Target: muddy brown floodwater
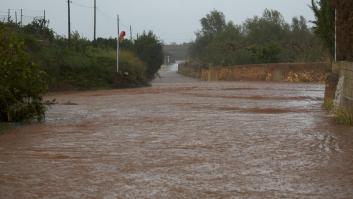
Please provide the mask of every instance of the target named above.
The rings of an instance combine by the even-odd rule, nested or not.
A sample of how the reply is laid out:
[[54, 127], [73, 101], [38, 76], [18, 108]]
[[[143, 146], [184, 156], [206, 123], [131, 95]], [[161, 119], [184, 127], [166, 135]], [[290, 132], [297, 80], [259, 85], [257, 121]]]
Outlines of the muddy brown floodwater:
[[152, 87], [135, 89], [60, 93], [51, 94], [48, 99], [56, 98], [59, 103], [50, 108], [45, 122], [17, 127], [0, 136], [0, 199], [45, 198], [51, 199], [68, 198], [100, 198], [104, 199], [127, 198], [285, 198], [353, 198], [353, 128], [336, 125], [321, 108], [324, 86], [319, 84], [301, 84], [250, 82], [202, 82], [179, 76], [173, 71], [163, 70], [161, 79], [156, 80]]

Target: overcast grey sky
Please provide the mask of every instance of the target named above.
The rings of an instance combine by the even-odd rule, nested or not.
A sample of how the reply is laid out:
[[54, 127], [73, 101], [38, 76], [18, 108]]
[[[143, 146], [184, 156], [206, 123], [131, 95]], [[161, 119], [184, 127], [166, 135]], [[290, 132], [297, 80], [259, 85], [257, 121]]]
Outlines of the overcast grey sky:
[[[145, 30], [152, 30], [166, 43], [175, 42], [179, 43], [192, 41], [195, 37], [195, 32], [200, 29], [200, 25], [199, 20], [212, 10], [215, 9], [223, 12], [226, 16], [227, 20], [231, 20], [237, 24], [241, 23], [247, 18], [257, 15], [261, 15], [265, 8], [279, 10], [289, 22], [292, 17], [302, 15], [309, 20], [313, 20], [313, 14], [308, 6], [311, 0], [97, 0], [98, 11], [97, 14], [97, 37], [106, 37], [115, 36], [116, 28], [116, 14], [119, 14], [121, 19], [121, 29], [128, 31], [130, 25], [132, 25], [134, 35]], [[41, 15], [41, 12], [35, 10], [46, 10], [47, 16], [50, 21], [50, 25], [59, 35], [67, 35], [67, 5], [66, 0], [1, 0], [0, 5], [0, 14], [4, 15], [8, 8], [15, 9], [23, 8], [25, 12], [24, 15]], [[93, 9], [84, 6], [93, 6], [93, 0], [72, 0], [71, 10], [72, 16], [72, 30], [76, 30], [91, 40], [93, 36]]]

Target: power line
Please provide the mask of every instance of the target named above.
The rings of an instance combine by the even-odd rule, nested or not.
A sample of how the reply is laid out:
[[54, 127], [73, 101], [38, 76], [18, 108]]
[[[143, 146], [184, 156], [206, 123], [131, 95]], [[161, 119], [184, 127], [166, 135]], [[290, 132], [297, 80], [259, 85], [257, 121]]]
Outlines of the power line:
[[[112, 19], [116, 20], [116, 17], [112, 17], [111, 15], [106, 13], [98, 7], [97, 6], [97, 11], [103, 15], [104, 16], [110, 19]], [[123, 23], [121, 19], [120, 20], [120, 26], [122, 26], [127, 29], [131, 28], [130, 27], [130, 25], [127, 25]]]
[[[6, 15], [0, 15], [0, 22], [1, 21], [5, 22], [6, 20], [9, 24], [10, 21], [14, 22], [22, 27], [23, 26], [23, 22], [25, 19], [28, 23], [28, 19], [34, 20], [41, 19], [46, 19], [46, 11], [44, 10], [36, 10], [26, 9], [20, 8], [22, 9], [13, 8], [9, 8], [11, 9], [7, 9], [7, 12], [0, 10], [0, 14], [2, 13], [5, 14], [6, 12]], [[38, 15], [39, 13], [40, 11], [42, 14], [43, 15]], [[24, 15], [24, 13], [25, 12], [28, 14]]]
[[[39, 10], [27, 9], [21, 9], [24, 10], [30, 12], [41, 12], [44, 10]], [[18, 8], [9, 8], [9, 10], [13, 11], [17, 11], [22, 10]]]
[[108, 14], [104, 12], [98, 7], [97, 8], [98, 13], [99, 12], [106, 17], [112, 19], [116, 20], [116, 18], [111, 16], [111, 15]]
[[26, 15], [21, 15], [24, 17], [32, 18], [36, 17], [40, 17], [44, 18], [44, 16], [40, 16]]
[[74, 5], [80, 7], [87, 8], [91, 9], [95, 7], [85, 5], [78, 3], [70, 2]]
[[[12, 15], [15, 15], [16, 13], [16, 12], [18, 13], [21, 12], [25, 12], [25, 10], [28, 14], [28, 11], [33, 12], [35, 11], [34, 10], [20, 9], [8, 9], [8, 11], [4, 11], [0, 10], [0, 13], [4, 13]], [[24, 15], [22, 16], [33, 17], [45, 16], [45, 10], [36, 10], [35, 12], [40, 12], [44, 15]], [[20, 11], [18, 12], [17, 11]]]

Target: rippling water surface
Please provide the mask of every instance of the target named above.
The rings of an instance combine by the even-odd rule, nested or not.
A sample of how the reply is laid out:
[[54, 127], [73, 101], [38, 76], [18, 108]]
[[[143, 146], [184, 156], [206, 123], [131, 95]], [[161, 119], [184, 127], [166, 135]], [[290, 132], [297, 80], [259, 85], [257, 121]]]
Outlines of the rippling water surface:
[[0, 198], [177, 198], [347, 198], [353, 198], [353, 128], [335, 125], [322, 108], [324, 85], [251, 82], [202, 82], [179, 76], [167, 69], [161, 72], [162, 78], [156, 80], [152, 87], [148, 88], [51, 94], [48, 99], [56, 98], [59, 103], [49, 109], [46, 122], [19, 127], [0, 135]]

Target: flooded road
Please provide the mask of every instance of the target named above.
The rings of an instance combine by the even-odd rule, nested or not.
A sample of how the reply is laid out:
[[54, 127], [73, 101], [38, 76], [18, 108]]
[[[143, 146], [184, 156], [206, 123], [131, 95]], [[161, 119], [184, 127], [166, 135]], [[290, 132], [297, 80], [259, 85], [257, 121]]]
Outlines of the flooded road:
[[324, 85], [251, 82], [202, 82], [177, 75], [172, 68], [165, 68], [161, 73], [162, 78], [156, 80], [151, 88], [63, 93], [51, 94], [48, 99], [56, 98], [59, 103], [50, 108], [45, 122], [16, 128], [0, 136], [0, 198], [8, 199], [17, 198], [101, 198], [105, 199], [126, 198], [318, 198], [353, 198], [353, 129], [336, 125], [332, 121], [321, 108]]

